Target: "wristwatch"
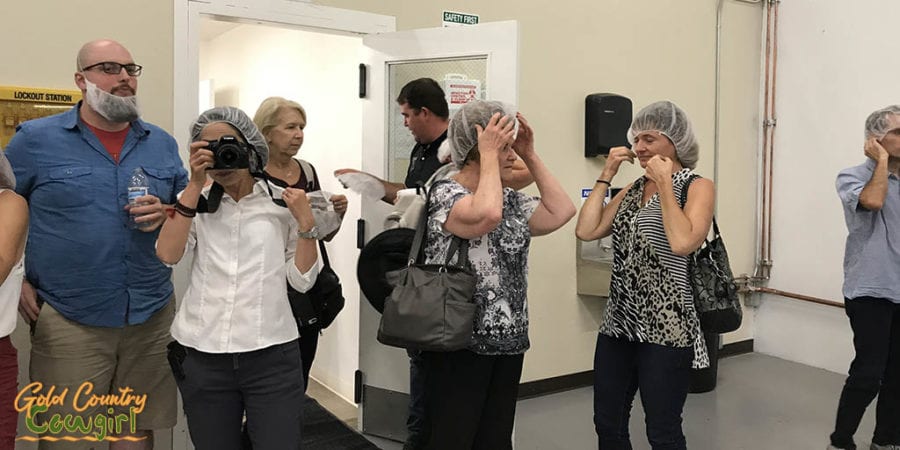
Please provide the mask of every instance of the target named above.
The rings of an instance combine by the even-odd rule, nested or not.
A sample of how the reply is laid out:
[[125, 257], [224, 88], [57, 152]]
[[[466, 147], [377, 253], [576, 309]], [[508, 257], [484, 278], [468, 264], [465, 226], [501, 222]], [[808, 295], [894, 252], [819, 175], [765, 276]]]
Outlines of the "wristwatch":
[[298, 229], [297, 235], [299, 238], [310, 239], [315, 239], [317, 236], [318, 232], [318, 228], [314, 225], [307, 231], [299, 231]]

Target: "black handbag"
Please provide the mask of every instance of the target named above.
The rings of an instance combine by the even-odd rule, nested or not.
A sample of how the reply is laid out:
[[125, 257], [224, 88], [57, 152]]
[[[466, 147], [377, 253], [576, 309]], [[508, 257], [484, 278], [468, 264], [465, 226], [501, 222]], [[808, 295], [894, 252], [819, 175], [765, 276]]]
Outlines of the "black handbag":
[[[739, 328], [742, 321], [742, 309], [726, 249], [714, 216], [712, 221], [714, 237], [707, 241], [690, 257], [689, 273], [695, 307], [700, 321], [701, 330], [707, 333], [727, 333]], [[686, 202], [688, 188], [691, 182], [699, 176], [693, 175], [682, 189], [682, 208]]]
[[344, 306], [345, 302], [342, 292], [342, 288], [338, 277], [331, 267], [323, 241], [318, 241], [319, 248], [323, 259], [323, 266], [320, 270], [315, 283], [307, 292], [303, 293], [297, 291], [287, 284], [288, 296], [292, 312], [300, 327], [314, 327], [318, 329], [325, 329], [330, 325]]
[[[426, 204], [425, 212], [421, 215], [409, 255], [407, 267], [387, 273], [387, 278], [395, 287], [386, 299], [377, 337], [378, 341], [386, 345], [414, 350], [446, 352], [463, 349], [471, 344], [476, 308], [473, 297], [477, 277], [468, 264], [468, 240], [453, 236], [444, 264], [424, 264], [424, 250], [423, 245], [430, 201], [430, 197]], [[457, 264], [451, 264], [452, 257], [459, 252]]]

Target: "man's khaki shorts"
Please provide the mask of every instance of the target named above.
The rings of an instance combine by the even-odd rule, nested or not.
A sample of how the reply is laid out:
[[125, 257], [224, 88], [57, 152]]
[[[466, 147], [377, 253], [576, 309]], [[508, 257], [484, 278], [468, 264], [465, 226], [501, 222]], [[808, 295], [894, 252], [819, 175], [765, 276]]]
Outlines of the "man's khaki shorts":
[[[135, 430], [149, 430], [171, 428], [177, 423], [176, 387], [167, 358], [166, 345], [172, 340], [169, 329], [175, 316], [174, 297], [145, 323], [117, 328], [87, 326], [68, 320], [48, 304], [42, 306], [33, 334], [30, 367], [30, 383], [42, 382], [42, 389], [34, 394], [46, 395], [52, 387], [56, 398], [68, 388], [61, 405], [52, 405], [47, 412], [37, 416], [37, 423], [45, 423], [54, 414], [81, 416], [86, 420], [96, 420], [98, 414], [114, 415], [135, 413]], [[77, 448], [71, 442], [59, 442], [58, 448]], [[131, 423], [123, 421], [123, 435], [131, 432]], [[42, 436], [62, 436], [68, 433], [46, 433]], [[45, 446], [46, 441], [42, 441], [40, 448], [50, 448], [58, 446]], [[77, 432], [69, 435], [83, 437], [84, 433]], [[140, 398], [146, 395], [142, 411]], [[98, 431], [95, 426], [91, 434]]]

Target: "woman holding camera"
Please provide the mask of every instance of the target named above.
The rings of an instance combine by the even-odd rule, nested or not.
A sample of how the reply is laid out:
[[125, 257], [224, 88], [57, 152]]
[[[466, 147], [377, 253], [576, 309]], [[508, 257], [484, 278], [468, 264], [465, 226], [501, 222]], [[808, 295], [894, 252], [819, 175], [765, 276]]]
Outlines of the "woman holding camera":
[[[191, 180], [162, 228], [157, 244], [157, 256], [166, 264], [176, 264], [186, 252], [193, 256], [189, 285], [172, 326], [172, 335], [178, 343], [171, 347], [170, 359], [183, 400], [192, 440], [196, 449], [240, 449], [241, 425], [245, 409], [250, 437], [255, 450], [299, 449], [303, 392], [302, 369], [296, 330], [288, 301], [285, 281], [302, 293], [315, 283], [317, 252], [312, 233], [314, 221], [304, 190], [286, 188], [281, 195], [284, 207], [272, 195], [271, 186], [260, 178], [268, 157], [267, 143], [248, 116], [237, 108], [225, 107], [204, 111], [193, 125], [190, 152]], [[221, 163], [208, 148], [216, 143], [221, 154], [223, 138], [233, 138], [239, 161], [230, 162], [239, 169], [208, 170]], [[215, 183], [204, 188], [207, 174]]]
[[[321, 190], [321, 186], [314, 167], [310, 163], [306, 162], [312, 171], [312, 180], [308, 178], [300, 162], [295, 157], [303, 143], [306, 124], [306, 111], [299, 103], [279, 97], [269, 97], [262, 102], [254, 116], [254, 122], [265, 138], [270, 151], [269, 160], [265, 168], [267, 177], [277, 186], [297, 188], [312, 192]], [[303, 374], [304, 388], [308, 387], [309, 374], [316, 352], [320, 328], [310, 325], [299, 329], [300, 337], [300, 348], [303, 365]], [[347, 211], [348, 203], [347, 197], [343, 195], [333, 195], [328, 199], [332, 202], [334, 210], [342, 220]], [[331, 240], [341, 228], [339, 227], [322, 239], [327, 242]]]

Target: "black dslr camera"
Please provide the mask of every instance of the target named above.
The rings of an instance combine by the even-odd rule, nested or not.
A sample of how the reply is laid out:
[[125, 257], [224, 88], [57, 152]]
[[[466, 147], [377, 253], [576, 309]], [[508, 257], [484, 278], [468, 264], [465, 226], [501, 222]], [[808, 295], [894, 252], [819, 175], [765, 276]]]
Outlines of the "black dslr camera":
[[235, 136], [223, 136], [217, 141], [210, 142], [207, 148], [213, 153], [214, 159], [214, 166], [207, 169], [209, 170], [219, 170], [242, 169], [249, 168], [250, 154], [252, 147], [240, 141]]

